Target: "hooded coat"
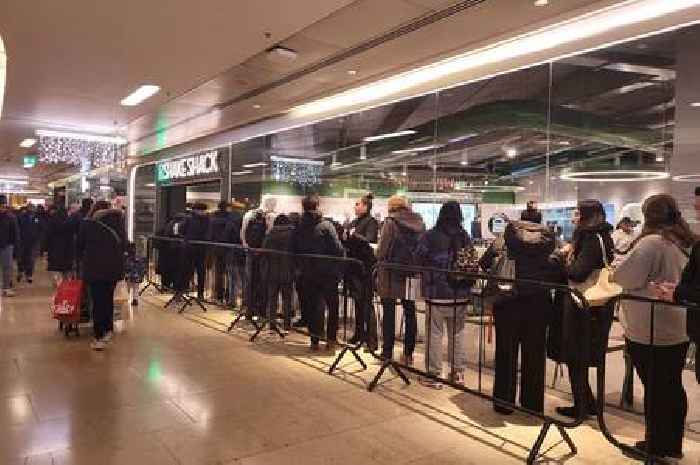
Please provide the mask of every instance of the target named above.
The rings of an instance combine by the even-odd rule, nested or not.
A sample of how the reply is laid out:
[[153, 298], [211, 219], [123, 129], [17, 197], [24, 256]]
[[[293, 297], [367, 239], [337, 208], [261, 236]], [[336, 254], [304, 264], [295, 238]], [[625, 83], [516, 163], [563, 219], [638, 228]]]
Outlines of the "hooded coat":
[[122, 211], [114, 208], [96, 211], [92, 218], [84, 220], [81, 226], [76, 245], [76, 254], [81, 263], [82, 278], [87, 282], [102, 281], [114, 282], [125, 278], [125, 254], [127, 241]]
[[60, 209], [48, 216], [46, 234], [45, 239], [48, 258], [48, 271], [57, 272], [65, 272], [73, 270], [74, 266], [75, 251], [74, 236], [74, 230], [68, 220], [66, 210]]
[[[420, 239], [416, 253], [417, 265], [433, 268], [448, 270], [458, 250], [464, 248], [471, 248], [471, 238], [462, 227], [446, 226], [441, 228], [437, 227], [424, 234]], [[450, 300], [455, 299], [463, 300], [469, 298], [471, 294], [471, 287], [456, 288], [450, 285], [447, 272], [441, 272], [425, 271], [423, 275], [423, 294], [426, 299]]]
[[[378, 262], [391, 263], [391, 258], [392, 248], [396, 245], [403, 228], [416, 234], [422, 234], [425, 230], [425, 225], [420, 215], [408, 209], [402, 209], [390, 213], [385, 221], [381, 231], [377, 255]], [[377, 283], [379, 297], [387, 299], [405, 299], [406, 295], [406, 276], [393, 270], [380, 267], [378, 270]], [[416, 251], [409, 251], [413, 253]]]
[[[293, 244], [293, 250], [295, 254], [307, 255], [322, 255], [340, 257], [344, 256], [344, 249], [339, 239], [335, 228], [331, 222], [323, 218], [319, 211], [306, 211], [302, 216], [299, 224], [294, 235]], [[302, 279], [307, 278], [314, 280], [337, 280], [342, 273], [342, 263], [338, 261], [319, 258], [296, 257]]]

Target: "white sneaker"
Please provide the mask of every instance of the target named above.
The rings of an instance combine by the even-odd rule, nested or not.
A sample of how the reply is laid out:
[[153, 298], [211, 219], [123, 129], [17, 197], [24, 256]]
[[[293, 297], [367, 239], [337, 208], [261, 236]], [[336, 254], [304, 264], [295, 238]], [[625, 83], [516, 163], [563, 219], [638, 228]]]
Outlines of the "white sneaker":
[[113, 338], [113, 332], [109, 331], [111, 332], [108, 332], [103, 336], [102, 341], [108, 344], [112, 342]]
[[5, 289], [2, 291], [2, 295], [6, 297], [14, 297], [17, 295], [15, 291], [11, 289]]
[[97, 351], [101, 351], [105, 350], [107, 344], [103, 341], [105, 340], [100, 340], [94, 339], [90, 344], [91, 349]]

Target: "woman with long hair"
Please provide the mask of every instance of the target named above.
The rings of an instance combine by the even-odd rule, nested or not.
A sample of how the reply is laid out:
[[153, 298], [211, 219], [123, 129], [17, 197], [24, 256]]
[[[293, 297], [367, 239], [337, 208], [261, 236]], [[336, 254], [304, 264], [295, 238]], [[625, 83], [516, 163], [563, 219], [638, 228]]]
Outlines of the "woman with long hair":
[[[596, 402], [589, 381], [589, 367], [599, 366], [604, 360], [608, 343], [608, 338], [613, 318], [613, 302], [597, 307], [590, 307], [589, 312], [584, 313], [574, 299], [569, 296], [564, 300], [561, 319], [563, 335], [559, 352], [559, 359], [567, 364], [574, 402], [573, 406], [556, 408], [559, 414], [567, 417], [580, 418], [597, 413]], [[611, 235], [613, 228], [606, 220], [606, 215], [602, 204], [597, 200], [584, 200], [579, 202], [574, 214], [574, 222], [577, 226], [574, 232], [572, 243], [561, 251], [566, 277], [570, 283], [584, 283], [595, 273], [614, 260], [614, 247]], [[555, 325], [549, 331], [554, 331]]]
[[[652, 324], [652, 304], [639, 301], [626, 301], [621, 311], [620, 320], [624, 329], [627, 347], [634, 366], [645, 388], [646, 441], [640, 441], [635, 445], [641, 450], [662, 457], [681, 458], [685, 421], [687, 413], [687, 398], [682, 382], [682, 373], [689, 344], [686, 329], [686, 310], [678, 307], [655, 305]], [[688, 250], [698, 240], [683, 218], [676, 202], [670, 195], [660, 194], [649, 197], [642, 206], [645, 222], [641, 233], [627, 256], [616, 268], [613, 279], [624, 288], [625, 293], [654, 298], [654, 282], [678, 282], [688, 259]]]

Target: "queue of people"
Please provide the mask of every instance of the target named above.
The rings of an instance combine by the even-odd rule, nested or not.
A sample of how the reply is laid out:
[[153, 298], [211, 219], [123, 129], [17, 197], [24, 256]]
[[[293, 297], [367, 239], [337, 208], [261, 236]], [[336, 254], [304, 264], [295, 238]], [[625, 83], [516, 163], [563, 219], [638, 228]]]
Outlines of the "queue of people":
[[[466, 359], [464, 322], [467, 308], [472, 302], [472, 282], [457, 284], [451, 271], [459, 271], [454, 260], [473, 247], [458, 202], [442, 204], [435, 227], [427, 231], [420, 215], [413, 211], [406, 197], [394, 196], [388, 200], [388, 216], [381, 225], [372, 215], [372, 194], [358, 198], [355, 207], [356, 218], [342, 226], [323, 216], [317, 195], [307, 195], [302, 202], [302, 215], [276, 213], [273, 200], [247, 213], [229, 211], [230, 205], [223, 203], [211, 218], [211, 228], [198, 227], [196, 237], [246, 246], [257, 251], [246, 253], [243, 248], [229, 251], [217, 259], [216, 297], [226, 303], [236, 305], [235, 289], [242, 289], [241, 304], [256, 315], [267, 315], [274, 325], [281, 295], [284, 327], [305, 326], [310, 330], [312, 351], [320, 351], [320, 340], [326, 340], [326, 350], [335, 349], [338, 326], [338, 285], [342, 278], [355, 305], [355, 331], [349, 343], [363, 345], [373, 352], [379, 348], [374, 300], [375, 290], [383, 308], [381, 358], [394, 359], [397, 302], [401, 304], [405, 331], [401, 364], [412, 365], [417, 336], [416, 298], [409, 288], [419, 281], [427, 313], [426, 377], [419, 380], [426, 386], [439, 388], [443, 367], [443, 338], [447, 337], [451, 381], [463, 384]], [[686, 305], [700, 303], [700, 250], [674, 199], [667, 195], [652, 195], [643, 204], [644, 226], [637, 235], [634, 221], [623, 217], [616, 229], [608, 223], [603, 205], [597, 200], [580, 200], [572, 220], [576, 226], [571, 242], [558, 245], [555, 231], [542, 224], [542, 215], [532, 202], [517, 221], [510, 221], [479, 261], [482, 271], [497, 276], [506, 261], [512, 279], [543, 285], [518, 283], [494, 296], [493, 312], [496, 331], [494, 409], [500, 414], [510, 414], [520, 384], [520, 404], [530, 411], [543, 413], [546, 357], [567, 365], [574, 405], [556, 408], [560, 415], [578, 419], [597, 414], [602, 399], [596, 399], [589, 380], [590, 368], [604, 364], [614, 313], [613, 300], [596, 304], [583, 313], [582, 304], [572, 293], [561, 291], [567, 286], [582, 290], [595, 284], [604, 269], [613, 270], [610, 278], [630, 294], [659, 298]], [[663, 456], [681, 457], [687, 402], [681, 380], [688, 344], [688, 334], [700, 335], [700, 317], [674, 306], [658, 310], [651, 339], [651, 303], [637, 301], [624, 304], [619, 316], [633, 364], [645, 387], [655, 393], [644, 400], [651, 442], [638, 442], [638, 448]], [[187, 238], [194, 221], [203, 221], [197, 205], [185, 216], [181, 231]], [[301, 319], [292, 324], [294, 289], [301, 305]], [[351, 265], [344, 265], [341, 257], [355, 258]], [[551, 284], [564, 286], [551, 293]], [[416, 265], [431, 271], [417, 271]]]

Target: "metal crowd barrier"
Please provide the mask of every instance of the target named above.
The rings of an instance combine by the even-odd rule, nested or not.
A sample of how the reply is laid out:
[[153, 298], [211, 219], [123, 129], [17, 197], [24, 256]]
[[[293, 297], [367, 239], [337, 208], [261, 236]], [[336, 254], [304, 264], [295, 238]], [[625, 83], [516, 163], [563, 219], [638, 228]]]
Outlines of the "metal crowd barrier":
[[[507, 279], [481, 273], [457, 273], [435, 268], [379, 263], [376, 268], [376, 273], [387, 272], [401, 277], [414, 276], [456, 275], [474, 281], [470, 301], [471, 310], [470, 315], [477, 318], [478, 336], [477, 387], [471, 387], [456, 381], [455, 344], [452, 344], [448, 358], [450, 375], [446, 378], [417, 368], [409, 363], [401, 363], [392, 357], [384, 359], [376, 353], [371, 354], [381, 362], [380, 368], [368, 386], [369, 391], [375, 390], [387, 369], [392, 370], [405, 384], [410, 384], [406, 371], [457, 390], [492, 402], [500, 407], [521, 412], [540, 419], [544, 423], [527, 459], [528, 464], [535, 463], [545, 439], [552, 426], [557, 429], [573, 455], [577, 453], [577, 448], [566, 430], [580, 426], [586, 420], [585, 415], [570, 421], [525, 408], [513, 402], [505, 401], [485, 392], [482, 385], [482, 376], [485, 371], [484, 329], [490, 316], [485, 307], [485, 291], [487, 283], [509, 284], [517, 288], [524, 286], [529, 290], [538, 289], [551, 297], [553, 306], [555, 295], [569, 294], [581, 303], [580, 310], [590, 320], [590, 306], [580, 291], [563, 284], [524, 279]], [[151, 287], [160, 292], [173, 292], [173, 297], [169, 303], [181, 299], [180, 314], [190, 305], [198, 305], [206, 312], [204, 303], [213, 304], [212, 299], [202, 299], [191, 296], [192, 270], [185, 270], [193, 264], [187, 262], [187, 251], [193, 247], [207, 247], [209, 253], [214, 249], [224, 249], [245, 258], [246, 266], [257, 260], [274, 257], [292, 259], [297, 262], [333, 264], [338, 267], [338, 298], [342, 298], [343, 324], [343, 341], [338, 343], [340, 351], [327, 372], [332, 375], [341, 361], [349, 352], [364, 369], [368, 367], [359, 354], [362, 342], [351, 344], [347, 342], [348, 313], [350, 296], [346, 284], [348, 270], [362, 266], [362, 262], [351, 258], [316, 255], [295, 255], [291, 253], [272, 250], [248, 248], [238, 245], [205, 241], [187, 241], [171, 237], [151, 236], [147, 239], [146, 248], [148, 266], [145, 286], [140, 290], [141, 294]], [[608, 441], [626, 454], [638, 458], [643, 458], [647, 464], [664, 463], [662, 459], [623, 443], [612, 434], [605, 420], [605, 385], [606, 365], [605, 360], [596, 367], [597, 376], [596, 417], [601, 432]], [[174, 287], [165, 285], [155, 278], [155, 265], [160, 254], [165, 252], [169, 254], [182, 253], [180, 271], [187, 271], [188, 282]], [[256, 330], [250, 340], [254, 340], [267, 325], [283, 339], [284, 335], [272, 322], [276, 316], [259, 312], [256, 319], [250, 320]], [[631, 295], [621, 295], [618, 301], [641, 301], [651, 304], [651, 341], [653, 345], [655, 315], [659, 305], [674, 306], [667, 302]], [[434, 305], [423, 300], [425, 313], [426, 366], [430, 350], [430, 322]], [[451, 308], [453, 323], [464, 310], [463, 299], [453, 298], [441, 303], [442, 307]], [[244, 316], [250, 316], [250, 309], [245, 308], [246, 299], [251, 297], [243, 295], [241, 299], [242, 307], [229, 327], [229, 332]], [[323, 334], [307, 332], [292, 328], [298, 332], [324, 340]], [[653, 393], [648, 387], [644, 395], [652, 399]], [[452, 324], [452, 339], [456, 337], [456, 325]], [[207, 262], [207, 277], [214, 266]], [[440, 347], [440, 361], [444, 364], [444, 352]], [[176, 244], [172, 250], [162, 244]], [[653, 377], [653, 363], [649, 370]], [[267, 309], [272, 308], [266, 301]], [[580, 388], [572, 385], [572, 390]]]

